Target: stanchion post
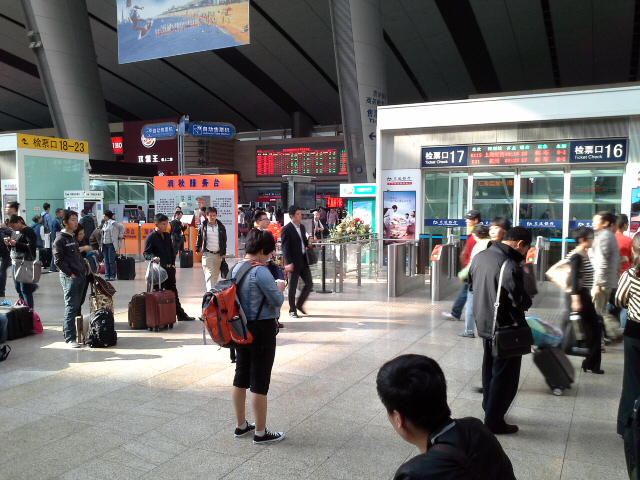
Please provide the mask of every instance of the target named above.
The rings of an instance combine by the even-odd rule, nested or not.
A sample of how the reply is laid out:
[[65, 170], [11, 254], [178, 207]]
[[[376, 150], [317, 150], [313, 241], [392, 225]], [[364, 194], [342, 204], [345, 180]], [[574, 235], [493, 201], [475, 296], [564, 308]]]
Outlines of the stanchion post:
[[321, 290], [316, 290], [316, 293], [333, 293], [329, 290], [326, 290], [326, 246], [322, 244], [321, 249], [321, 259], [322, 263], [321, 272]]

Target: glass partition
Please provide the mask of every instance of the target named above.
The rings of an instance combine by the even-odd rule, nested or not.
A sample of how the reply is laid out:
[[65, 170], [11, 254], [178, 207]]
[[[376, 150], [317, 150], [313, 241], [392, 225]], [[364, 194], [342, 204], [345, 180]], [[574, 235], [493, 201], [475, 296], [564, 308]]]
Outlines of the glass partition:
[[510, 172], [493, 172], [489, 173], [474, 173], [472, 189], [472, 208], [481, 212], [483, 219], [491, 219], [499, 216], [503, 216], [513, 220], [515, 218], [514, 213], [514, 173]]
[[571, 175], [570, 201], [569, 216], [571, 221], [591, 221], [596, 212], [606, 210], [619, 214], [621, 208], [622, 188], [622, 183], [624, 172], [624, 168], [606, 168], [600, 169], [596, 168], [585, 170], [572, 170]]
[[[425, 175], [424, 206], [424, 218], [428, 220], [441, 219], [464, 219], [467, 208], [467, 196], [468, 176], [468, 172], [427, 172]], [[433, 235], [445, 235], [448, 227], [438, 227], [430, 226], [425, 228], [424, 232]], [[466, 227], [454, 228], [453, 234], [464, 235], [466, 232]]]

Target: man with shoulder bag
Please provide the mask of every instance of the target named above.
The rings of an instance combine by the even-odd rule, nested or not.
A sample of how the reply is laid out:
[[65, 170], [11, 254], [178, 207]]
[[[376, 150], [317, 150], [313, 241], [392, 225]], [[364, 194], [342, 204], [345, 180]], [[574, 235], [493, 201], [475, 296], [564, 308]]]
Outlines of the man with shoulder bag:
[[[485, 425], [495, 434], [509, 434], [518, 432], [518, 426], [507, 424], [504, 418], [517, 392], [519, 380], [522, 356], [528, 348], [529, 353], [532, 340], [530, 329], [526, 330], [525, 312], [531, 307], [532, 302], [530, 296], [526, 293], [521, 265], [532, 241], [531, 232], [523, 227], [514, 227], [506, 233], [502, 242], [491, 242], [486, 250], [477, 254], [471, 265], [469, 276], [470, 291], [474, 294], [474, 314], [478, 333], [484, 343], [484, 354], [482, 368], [483, 406], [485, 413]], [[498, 339], [502, 331], [507, 339], [507, 335], [515, 335], [515, 341], [520, 340], [522, 345], [514, 350], [514, 355], [501, 351]], [[517, 338], [518, 326], [523, 334], [522, 338]]]

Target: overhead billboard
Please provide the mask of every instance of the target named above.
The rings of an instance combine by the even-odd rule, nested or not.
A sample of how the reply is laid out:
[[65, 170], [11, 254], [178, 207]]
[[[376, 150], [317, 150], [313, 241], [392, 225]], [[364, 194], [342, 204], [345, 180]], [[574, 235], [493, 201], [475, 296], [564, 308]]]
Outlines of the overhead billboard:
[[249, 0], [194, 0], [183, 3], [175, 0], [117, 0], [118, 16], [118, 47], [120, 64], [243, 45], [249, 43]]

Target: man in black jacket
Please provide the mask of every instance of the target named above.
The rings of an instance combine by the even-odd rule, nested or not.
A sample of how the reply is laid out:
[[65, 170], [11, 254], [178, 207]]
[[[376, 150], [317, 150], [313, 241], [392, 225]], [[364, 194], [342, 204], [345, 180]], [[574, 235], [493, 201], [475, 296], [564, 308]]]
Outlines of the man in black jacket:
[[206, 218], [199, 227], [196, 245], [196, 253], [202, 252], [202, 266], [204, 273], [207, 292], [216, 284], [220, 275], [220, 268], [222, 260], [226, 257], [227, 238], [226, 229], [221, 221], [217, 220], [217, 209], [214, 207], [206, 207]]
[[[285, 265], [285, 271], [290, 272], [289, 285], [289, 313], [291, 317], [298, 318], [297, 310], [306, 315], [303, 305], [313, 288], [313, 284], [312, 277], [306, 255], [306, 249], [308, 242], [305, 227], [301, 223], [302, 217], [301, 208], [292, 204], [288, 210], [291, 222], [284, 227], [281, 232], [282, 249]], [[295, 296], [299, 277], [304, 281], [304, 287], [296, 303]]]
[[[388, 362], [379, 369], [376, 382], [378, 394], [387, 411], [388, 419], [398, 434], [406, 441], [418, 447], [420, 454], [403, 464], [396, 472], [394, 480], [473, 480], [481, 478], [507, 480], [516, 480], [511, 463], [495, 436], [477, 418], [452, 419], [450, 409], [447, 403], [446, 381], [442, 370], [436, 361], [423, 355], [408, 354], [400, 356]], [[469, 464], [466, 468], [456, 456]]]
[[146, 260], [156, 262], [167, 271], [168, 278], [162, 283], [161, 288], [175, 292], [177, 321], [192, 321], [196, 319], [188, 315], [181, 306], [179, 299], [176, 282], [175, 254], [171, 236], [167, 231], [168, 225], [168, 217], [163, 214], [156, 214], [155, 219], [156, 229], [148, 236], [145, 242], [145, 246], [144, 255]]
[[485, 412], [485, 424], [494, 434], [510, 434], [518, 431], [518, 426], [506, 424], [504, 417], [517, 393], [522, 356], [518, 356], [504, 359], [495, 359], [492, 355], [492, 338], [494, 334], [494, 305], [497, 295], [497, 288], [502, 264], [506, 262], [499, 299], [497, 326], [526, 325], [525, 313], [532, 305], [531, 299], [524, 289], [523, 271], [520, 265], [524, 260], [532, 241], [531, 232], [523, 227], [514, 227], [506, 233], [502, 242], [491, 242], [486, 250], [477, 254], [471, 264], [469, 279], [470, 290], [474, 296], [474, 314], [478, 333], [484, 343], [484, 354], [482, 368], [483, 400], [483, 408]]

